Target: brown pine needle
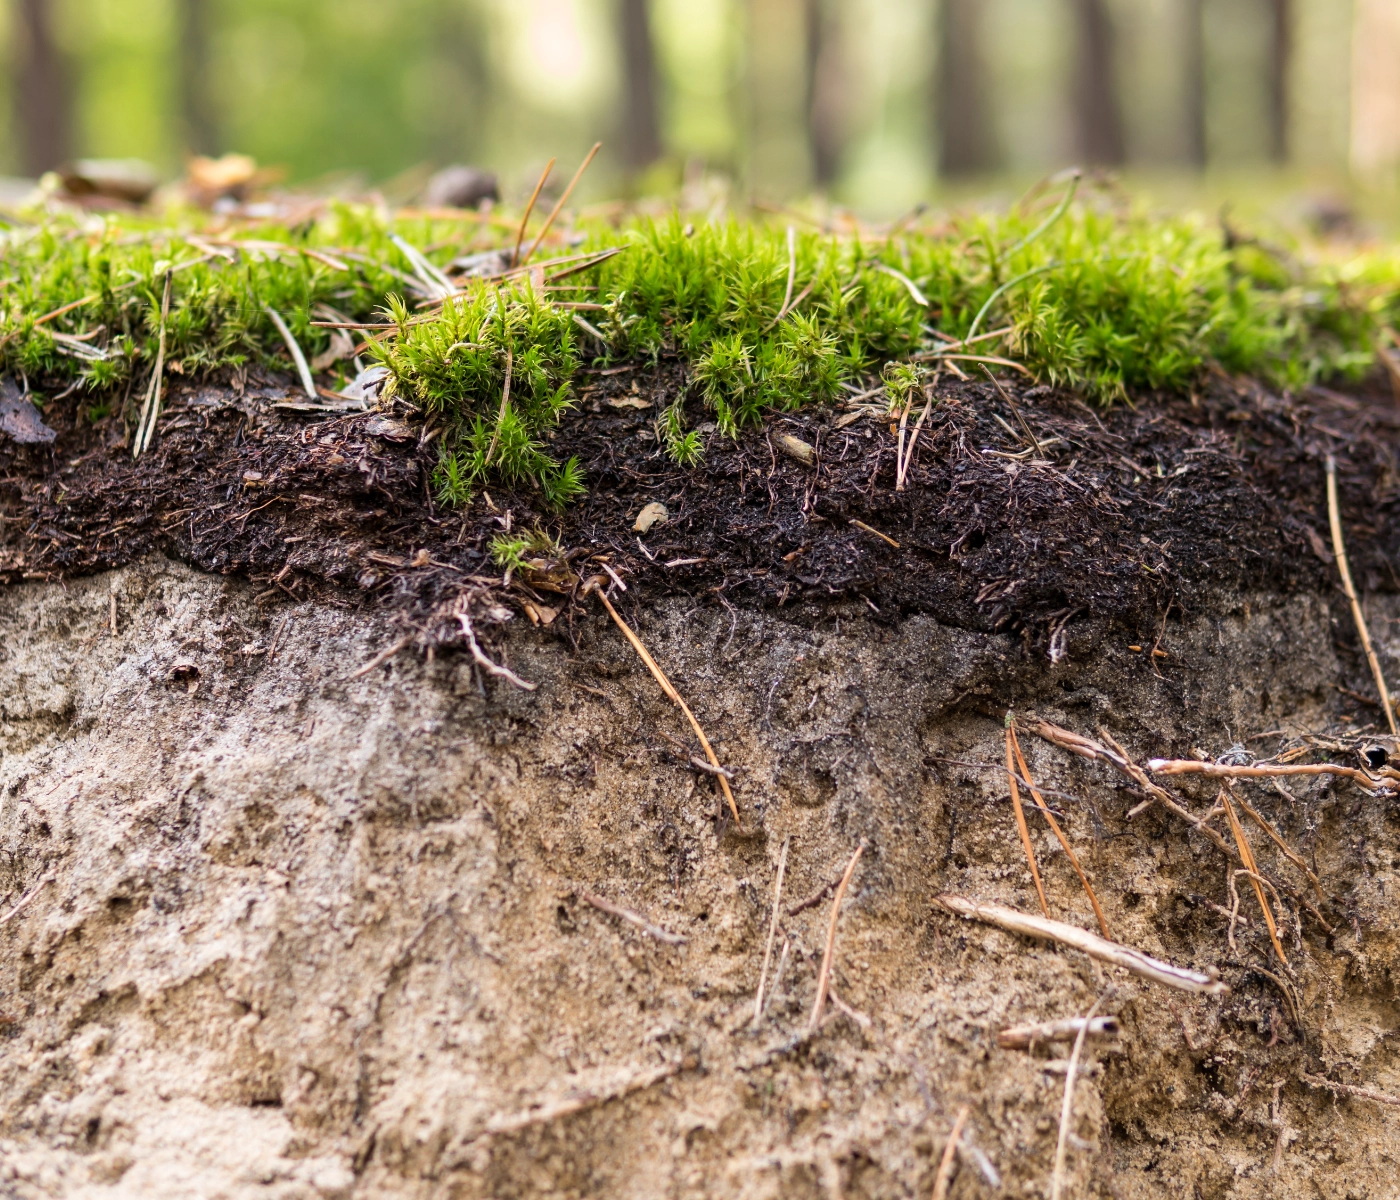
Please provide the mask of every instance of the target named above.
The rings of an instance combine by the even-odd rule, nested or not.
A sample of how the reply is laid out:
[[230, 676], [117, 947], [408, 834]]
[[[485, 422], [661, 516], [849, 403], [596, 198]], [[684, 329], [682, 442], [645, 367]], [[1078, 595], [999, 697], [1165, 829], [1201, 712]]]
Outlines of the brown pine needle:
[[817, 994], [808, 1026], [808, 1032], [816, 1030], [820, 1023], [830, 985], [830, 975], [834, 951], [836, 931], [842, 902], [855, 869], [865, 847], [863, 840], [853, 855], [837, 887], [833, 901], [825, 950], [819, 974]]
[[510, 259], [512, 267], [519, 265], [519, 253], [528, 222], [541, 191], [555, 163], [556, 159], [552, 157], [547, 164], [534, 190], [523, 214]]
[[[703, 730], [690, 709], [636, 635], [610, 602], [600, 587], [596, 592], [614, 621], [656, 679], [662, 690], [683, 712], [701, 744], [707, 759], [712, 766], [722, 771], [721, 766]], [[735, 822], [736, 828], [741, 828], [739, 813], [728, 780], [721, 772], [716, 776]]]
[[1066, 1073], [1066, 1080], [1051, 1188], [1051, 1200], [1059, 1200], [1063, 1181], [1069, 1135], [1073, 1112], [1073, 1097], [1077, 1066], [1087, 1031], [1097, 1011], [1111, 994], [1111, 990], [1099, 997], [1087, 1014], [1076, 1038]]
[[951, 1180], [954, 1158], [963, 1128], [970, 1113], [970, 1105], [963, 1105], [958, 1113], [943, 1152], [935, 1179], [931, 1200], [946, 1200]]
[[1381, 668], [1372, 644], [1363, 612], [1352, 580], [1345, 548], [1339, 510], [1335, 460], [1330, 454], [1326, 461], [1326, 486], [1330, 528], [1334, 551], [1344, 591], [1349, 601], [1360, 641], [1374, 678], [1391, 734], [1399, 734], [1392, 704]]
[[1035, 885], [1043, 915], [1049, 919], [1048, 904], [1039, 872], [1021, 801], [1013, 757], [1012, 726], [1008, 723], [1006, 729], [1006, 766], [1014, 812], [1018, 830]]
[[1224, 809], [1237, 845], [1241, 859], [1249, 875], [1251, 885], [1260, 904], [1273, 946], [1281, 962], [1287, 964], [1287, 959], [1278, 937], [1276, 923], [1261, 883], [1258, 868], [1244, 830], [1235, 813], [1228, 788], [1222, 788], [1218, 800]]
[[1311, 884], [1319, 900], [1325, 903], [1326, 899], [1320, 885], [1320, 881], [1301, 856], [1290, 848], [1286, 841], [1279, 835], [1270, 823], [1262, 816], [1239, 793], [1232, 793], [1233, 798], [1270, 838], [1285, 857], [1302, 871]]
[[756, 1025], [761, 1020], [763, 1009], [766, 980], [779, 923], [781, 897], [791, 837], [790, 835], [784, 839], [775, 882], [774, 901], [769, 933], [762, 965], [759, 983], [756, 995], [753, 1021]]
[[1013, 723], [1007, 727], [1008, 744], [1014, 753], [1022, 777], [1026, 782], [1036, 803], [1068, 856], [1080, 879], [1094, 911], [1104, 938], [1113, 940], [1104, 914], [1089, 880], [1069, 842], [1033, 782], [1019, 744]]
[[519, 265], [527, 263], [543, 240], [577, 184], [600, 149], [602, 142], [596, 142], [593, 146], [547, 218], [542, 228]]

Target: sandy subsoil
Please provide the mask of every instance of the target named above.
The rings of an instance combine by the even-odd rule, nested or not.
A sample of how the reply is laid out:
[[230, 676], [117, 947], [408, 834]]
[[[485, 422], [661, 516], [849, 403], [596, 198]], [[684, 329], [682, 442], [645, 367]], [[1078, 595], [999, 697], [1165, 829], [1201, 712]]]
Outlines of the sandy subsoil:
[[[0, 641], [0, 1191], [20, 1196], [927, 1197], [956, 1113], [968, 1106], [950, 1197], [1049, 1195], [1070, 1047], [1001, 1048], [1005, 1026], [1084, 1014], [1099, 998], [1122, 1032], [1087, 1045], [1067, 1138], [1067, 1198], [1389, 1196], [1400, 1139], [1392, 1107], [1315, 1082], [1400, 1094], [1392, 891], [1400, 856], [1396, 801], [1332, 776], [1239, 785], [1239, 792], [1306, 866], [1289, 861], [1254, 823], [1248, 831], [1279, 920], [1280, 962], [1253, 891], [1215, 843], [1123, 777], [1034, 737], [1034, 717], [1120, 743], [1135, 757], [1276, 753], [1311, 732], [1306, 760], [1359, 763], [1378, 712], [1326, 548], [1320, 457], [1339, 454], [1348, 532], [1382, 662], [1400, 662], [1393, 563], [1394, 416], [1382, 403], [1321, 392], [1289, 401], [1223, 382], [1211, 395], [1098, 417], [1064, 397], [1021, 397], [1047, 458], [1006, 458], [1022, 451], [969, 393], [942, 406], [904, 492], [895, 490], [892, 435], [883, 423], [797, 417], [792, 429], [822, 451], [813, 466], [769, 450], [777, 423], [684, 473], [651, 456], [645, 411], [593, 403], [559, 441], [587, 458], [594, 494], [561, 518], [533, 512], [528, 494], [500, 493], [454, 515], [425, 497], [430, 448], [371, 418], [291, 419], [255, 396], [176, 399], [156, 460], [132, 466], [108, 431], [63, 422], [55, 451], [6, 448]], [[1002, 770], [1006, 713], [1015, 713], [1030, 768], [1090, 876], [1115, 939], [1187, 969], [1218, 970], [1229, 994], [1199, 997], [943, 911], [934, 898], [949, 892], [1039, 911]], [[733, 779], [740, 821], [728, 818], [686, 723], [597, 605], [543, 570], [507, 591], [485, 574], [485, 543], [509, 513], [552, 520], [578, 572], [607, 563], [630, 583], [615, 599], [698, 716]], [[1097, 928], [1079, 880], [1041, 815], [1028, 822], [1053, 917]], [[526, 693], [479, 670], [452, 635], [453, 602], [476, 614], [487, 650], [537, 689]], [[831, 1001], [809, 1029], [832, 913], [830, 888], [863, 843], [834, 934]], [[753, 1012], [785, 846], [786, 872], [764, 1013]], [[1203, 818], [1219, 785], [1178, 777], [1172, 794]], [[639, 544], [629, 522], [653, 498], [674, 515]], [[548, 628], [527, 623], [529, 598], [561, 608]]]

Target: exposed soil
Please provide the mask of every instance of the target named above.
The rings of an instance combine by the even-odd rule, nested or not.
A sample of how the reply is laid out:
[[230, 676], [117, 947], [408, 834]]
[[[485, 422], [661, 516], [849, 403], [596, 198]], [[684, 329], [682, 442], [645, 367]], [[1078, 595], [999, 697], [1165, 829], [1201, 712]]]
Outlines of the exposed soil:
[[[681, 471], [657, 453], [650, 411], [605, 402], [672, 395], [675, 376], [602, 376], [553, 444], [585, 462], [591, 495], [561, 516], [497, 488], [457, 513], [430, 502], [420, 428], [389, 414], [320, 419], [269, 408], [278, 388], [180, 390], [152, 455], [133, 465], [113, 424], [92, 428], [54, 404], [52, 450], [5, 445], [0, 630], [0, 1189], [22, 1197], [928, 1196], [954, 1114], [971, 1106], [950, 1197], [1049, 1195], [1069, 1047], [999, 1048], [1005, 1025], [1085, 1013], [1110, 984], [1121, 1037], [1090, 1044], [1074, 1107], [1065, 1196], [1238, 1198], [1390, 1195], [1400, 1140], [1390, 1107], [1309, 1083], [1309, 1078], [1400, 1094], [1395, 1038], [1400, 808], [1332, 777], [1241, 784], [1241, 793], [1316, 873], [1320, 892], [1251, 824], [1260, 870], [1279, 884], [1280, 964], [1253, 894], [1215, 846], [1124, 778], [1021, 733], [1031, 769], [1092, 876], [1115, 939], [1188, 968], [1218, 968], [1230, 994], [1198, 998], [942, 912], [932, 898], [948, 891], [1038, 911], [1000, 768], [1006, 710], [1120, 740], [1133, 756], [1275, 752], [1308, 731], [1332, 738], [1310, 754], [1354, 764], [1379, 714], [1328, 554], [1321, 461], [1336, 453], [1352, 562], [1384, 665], [1400, 664], [1394, 521], [1397, 414], [1388, 397], [1315, 391], [1286, 399], [1217, 377], [1201, 396], [1095, 415], [1067, 395], [1018, 393], [1016, 404], [1045, 456], [1026, 456], [1017, 413], [987, 385], [951, 389], [926, 424], [903, 492], [887, 421], [798, 414], [711, 448], [702, 468]], [[570, 572], [607, 562], [629, 585], [616, 597], [734, 772], [741, 825], [727, 821], [684, 722], [591, 599], [570, 607], [563, 568], [504, 586], [485, 554], [508, 517], [514, 527], [543, 519], [571, 551]], [[441, 614], [464, 593], [488, 619], [491, 652], [539, 688], [525, 693], [477, 672]], [[1055, 917], [1096, 927], [1078, 880], [1041, 817], [1030, 831]], [[834, 1016], [806, 1034], [829, 924], [829, 885], [866, 841], [837, 929]], [[788, 845], [783, 907], [784, 962], [761, 1023], [752, 1020], [778, 861]], [[591, 905], [585, 893], [632, 910], [685, 943], [673, 945]], [[500, 619], [529, 602], [562, 610], [548, 629]], [[354, 674], [408, 629], [431, 654], [406, 652]], [[1217, 788], [1185, 779], [1174, 792], [1203, 817]], [[672, 516], [638, 539], [631, 522], [653, 500]], [[787, 432], [820, 451], [811, 467], [777, 448]]]

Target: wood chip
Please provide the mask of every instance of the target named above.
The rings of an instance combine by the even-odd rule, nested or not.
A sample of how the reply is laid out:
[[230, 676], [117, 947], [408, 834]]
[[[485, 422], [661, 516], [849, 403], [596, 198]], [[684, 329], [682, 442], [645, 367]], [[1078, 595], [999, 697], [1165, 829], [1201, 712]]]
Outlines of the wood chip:
[[651, 502], [644, 506], [637, 515], [632, 528], [634, 532], [644, 534], [648, 532], [655, 526], [666, 522], [669, 518], [669, 513], [666, 507], [658, 502]]
[[783, 434], [774, 439], [776, 445], [783, 453], [802, 464], [810, 466], [816, 464], [816, 450], [810, 443], [791, 435]]

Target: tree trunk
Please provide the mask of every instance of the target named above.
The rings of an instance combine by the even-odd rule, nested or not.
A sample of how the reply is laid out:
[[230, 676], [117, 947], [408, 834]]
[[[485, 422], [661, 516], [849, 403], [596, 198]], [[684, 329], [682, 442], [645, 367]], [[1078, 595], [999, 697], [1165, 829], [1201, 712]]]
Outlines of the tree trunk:
[[209, 79], [210, 67], [209, 38], [209, 0], [180, 0], [179, 80], [185, 147], [189, 153], [213, 155], [219, 152], [219, 138]]
[[837, 0], [807, 0], [808, 97], [807, 112], [808, 136], [814, 180], [818, 187], [829, 187], [839, 177], [845, 137], [846, 99], [843, 72], [840, 15]]
[[1183, 61], [1183, 98], [1182, 109], [1185, 125], [1186, 158], [1190, 165], [1203, 169], [1207, 161], [1205, 58], [1203, 0], [1181, 0]]
[[1266, 0], [1271, 14], [1271, 50], [1269, 70], [1269, 114], [1270, 156], [1277, 163], [1288, 162], [1290, 150], [1290, 124], [1289, 81], [1292, 45], [1292, 0]]
[[627, 168], [634, 171], [646, 167], [660, 156], [662, 149], [659, 130], [656, 63], [647, 0], [620, 0], [620, 41], [623, 69], [623, 107], [620, 132], [622, 160]]
[[21, 168], [26, 174], [37, 176], [60, 165], [71, 156], [70, 121], [71, 106], [65, 65], [53, 38], [51, 6], [47, 0], [17, 0], [12, 11], [14, 20], [14, 45], [13, 104], [19, 135]]
[[1124, 161], [1124, 140], [1115, 74], [1113, 31], [1105, 0], [1073, 0], [1077, 53], [1073, 96], [1077, 152], [1086, 163], [1101, 165], [1117, 165]]
[[960, 176], [993, 169], [1000, 164], [991, 119], [981, 33], [982, 0], [942, 0], [939, 10], [939, 41], [938, 72], [935, 90], [939, 169], [944, 176]]

